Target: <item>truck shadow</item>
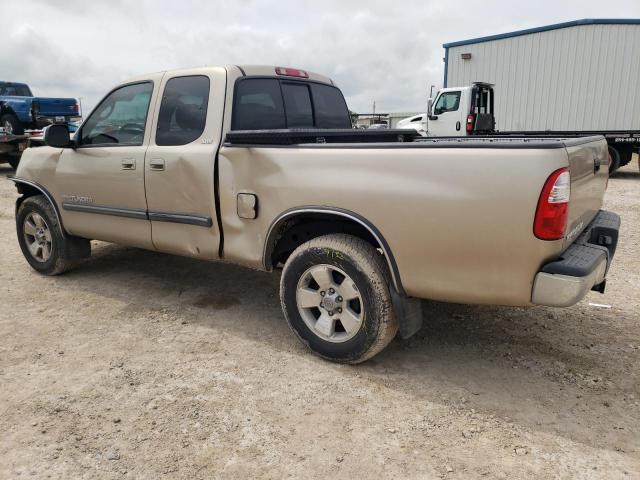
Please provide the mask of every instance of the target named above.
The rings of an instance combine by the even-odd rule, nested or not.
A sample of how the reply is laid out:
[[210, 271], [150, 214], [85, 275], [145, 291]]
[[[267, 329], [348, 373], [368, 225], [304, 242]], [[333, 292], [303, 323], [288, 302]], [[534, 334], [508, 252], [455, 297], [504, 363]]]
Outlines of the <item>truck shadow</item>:
[[[602, 332], [602, 318], [588, 313], [580, 306], [564, 310], [457, 305], [424, 301], [425, 327], [409, 340], [396, 339], [384, 352], [361, 366], [345, 367], [314, 359], [320, 369], [333, 369], [336, 375], [351, 377], [357, 374], [381, 385], [427, 401], [443, 404], [462, 411], [471, 410], [507, 418], [527, 428], [552, 432], [595, 447], [633, 446], [634, 439], [612, 429], [598, 431], [597, 427], [577, 424], [567, 427], [566, 417], [572, 410], [589, 411], [596, 417], [611, 415], [613, 409], [601, 401], [583, 400], [582, 396], [609, 398], [624, 395], [622, 391], [602, 380], [604, 362], [608, 371], [621, 372], [626, 369], [625, 360], [593, 349], [594, 341], [589, 322]], [[192, 324], [259, 342], [278, 351], [293, 352], [294, 357], [310, 355], [289, 330], [282, 315], [278, 295], [279, 275], [253, 271], [229, 264], [206, 262], [101, 243], [94, 251], [94, 256], [75, 271], [57, 279], [63, 288], [76, 288], [126, 303], [121, 315], [144, 323], [148, 312], [168, 312], [170, 321]], [[629, 416], [633, 413], [623, 413], [616, 408], [616, 416]]]
[[8, 163], [2, 163], [4, 164], [0, 164], [0, 176], [2, 176], [6, 177], [10, 175], [14, 175], [16, 171], [16, 170], [11, 167]]
[[640, 171], [626, 170], [619, 170], [610, 177], [610, 181], [614, 182], [620, 180], [632, 180], [636, 181], [640, 180]]

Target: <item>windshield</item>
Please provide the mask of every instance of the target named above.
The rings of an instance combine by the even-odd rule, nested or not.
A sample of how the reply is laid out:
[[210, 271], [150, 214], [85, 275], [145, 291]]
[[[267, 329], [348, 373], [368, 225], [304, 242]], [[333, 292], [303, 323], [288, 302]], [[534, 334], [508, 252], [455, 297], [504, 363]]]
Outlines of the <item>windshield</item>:
[[12, 83], [0, 82], [0, 96], [20, 96], [31, 97], [32, 94], [28, 86], [23, 84], [16, 84]]

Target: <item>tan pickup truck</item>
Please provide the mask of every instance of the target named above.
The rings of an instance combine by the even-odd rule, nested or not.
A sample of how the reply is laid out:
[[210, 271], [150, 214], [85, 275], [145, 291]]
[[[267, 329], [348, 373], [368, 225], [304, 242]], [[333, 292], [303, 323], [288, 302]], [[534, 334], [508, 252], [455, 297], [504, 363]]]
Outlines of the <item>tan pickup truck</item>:
[[600, 210], [608, 179], [607, 142], [602, 138], [473, 138], [420, 140], [405, 130], [354, 130], [342, 93], [329, 78], [302, 70], [263, 66], [223, 66], [163, 72], [141, 76], [116, 87], [95, 108], [71, 141], [64, 125], [51, 125], [44, 136], [48, 146], [26, 150], [14, 179], [20, 194], [16, 208], [17, 236], [24, 255], [34, 270], [49, 275], [59, 274], [90, 254], [90, 238], [211, 261], [226, 261], [261, 270], [282, 269], [280, 293], [284, 314], [294, 332], [313, 352], [333, 361], [358, 363], [380, 352], [398, 332], [406, 338], [422, 326], [421, 298], [462, 303], [568, 306], [578, 302], [591, 289], [602, 291], [618, 239], [619, 216]]

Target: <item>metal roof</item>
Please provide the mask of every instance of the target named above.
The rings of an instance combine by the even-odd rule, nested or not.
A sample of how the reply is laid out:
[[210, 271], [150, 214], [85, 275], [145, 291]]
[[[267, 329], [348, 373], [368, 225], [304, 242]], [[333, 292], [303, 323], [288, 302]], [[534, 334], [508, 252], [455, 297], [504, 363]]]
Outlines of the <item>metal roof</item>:
[[621, 25], [640, 25], [640, 19], [583, 19], [560, 23], [506, 33], [481, 37], [442, 44], [445, 49], [452, 47], [479, 43], [515, 37], [535, 33], [566, 28], [583, 25], [604, 25], [608, 24]]

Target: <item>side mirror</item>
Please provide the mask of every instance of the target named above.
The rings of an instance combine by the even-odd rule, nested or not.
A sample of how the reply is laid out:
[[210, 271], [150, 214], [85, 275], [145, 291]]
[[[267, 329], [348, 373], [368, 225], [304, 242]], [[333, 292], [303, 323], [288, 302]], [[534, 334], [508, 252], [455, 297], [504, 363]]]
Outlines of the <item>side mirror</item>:
[[428, 100], [427, 113], [427, 118], [430, 120], [437, 120], [438, 118], [438, 116], [437, 115], [433, 115], [433, 98], [429, 98]]
[[44, 141], [46, 145], [57, 148], [68, 148], [72, 146], [72, 142], [70, 138], [68, 129], [66, 125], [58, 124], [54, 124], [47, 127], [44, 134]]

